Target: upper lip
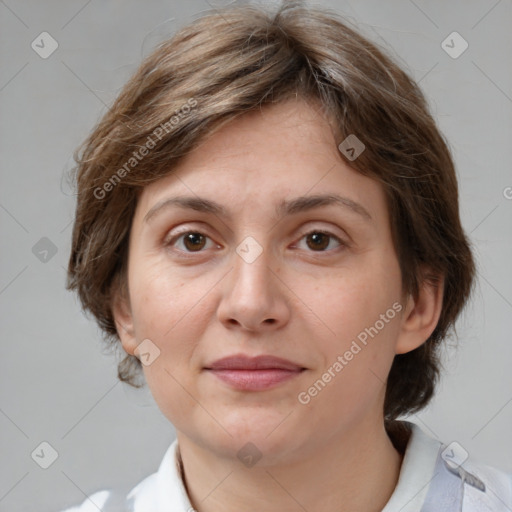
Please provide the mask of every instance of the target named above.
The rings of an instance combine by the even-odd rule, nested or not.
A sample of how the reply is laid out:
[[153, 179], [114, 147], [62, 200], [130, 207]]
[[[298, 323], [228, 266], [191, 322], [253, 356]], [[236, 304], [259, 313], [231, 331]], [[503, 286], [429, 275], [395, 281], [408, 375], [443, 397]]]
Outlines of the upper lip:
[[278, 369], [293, 371], [297, 371], [305, 368], [288, 360], [270, 355], [263, 355], [252, 357], [242, 354], [222, 358], [212, 363], [204, 368], [214, 370], [253, 370]]

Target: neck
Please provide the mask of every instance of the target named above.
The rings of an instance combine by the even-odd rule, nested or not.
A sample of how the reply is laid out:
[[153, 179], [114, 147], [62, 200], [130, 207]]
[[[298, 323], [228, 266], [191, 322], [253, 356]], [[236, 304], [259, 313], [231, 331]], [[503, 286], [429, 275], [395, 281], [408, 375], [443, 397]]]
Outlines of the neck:
[[396, 450], [382, 423], [377, 425], [359, 425], [351, 431], [344, 431], [342, 435], [329, 441], [321, 440], [308, 457], [294, 462], [267, 465], [257, 465], [247, 468], [232, 458], [221, 458], [196, 444], [189, 438], [178, 432], [178, 442], [182, 459], [185, 482], [193, 508], [199, 512], [212, 512], [220, 510], [231, 512], [242, 510], [249, 512], [264, 510], [270, 512], [286, 511], [331, 512], [379, 512], [385, 507], [397, 484], [402, 459], [402, 455]]

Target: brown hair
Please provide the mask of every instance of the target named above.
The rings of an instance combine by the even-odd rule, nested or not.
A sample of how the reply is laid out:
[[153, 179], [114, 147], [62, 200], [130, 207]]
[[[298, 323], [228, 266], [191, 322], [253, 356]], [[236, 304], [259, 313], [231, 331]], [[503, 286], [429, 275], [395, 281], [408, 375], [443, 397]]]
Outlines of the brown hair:
[[[114, 291], [126, 288], [128, 238], [139, 193], [144, 186], [168, 174], [183, 155], [193, 150], [204, 138], [235, 117], [269, 104], [297, 97], [321, 105], [339, 143], [354, 133], [367, 147], [356, 160], [349, 162], [354, 169], [382, 183], [387, 196], [393, 238], [401, 270], [403, 291], [416, 297], [420, 280], [444, 276], [443, 306], [439, 322], [429, 339], [416, 350], [395, 356], [388, 378], [384, 408], [386, 421], [420, 410], [431, 400], [440, 373], [439, 344], [449, 333], [471, 293], [475, 271], [470, 246], [459, 220], [457, 180], [451, 155], [430, 114], [424, 97], [415, 82], [386, 55], [332, 11], [289, 1], [273, 11], [252, 4], [213, 11], [178, 31], [174, 37], [160, 45], [143, 63], [76, 154], [77, 205], [68, 273], [68, 288], [77, 291], [84, 309], [92, 313], [109, 340], [120, 346], [111, 307]], [[137, 358], [127, 355], [119, 365], [119, 378], [134, 385], [141, 366]]]

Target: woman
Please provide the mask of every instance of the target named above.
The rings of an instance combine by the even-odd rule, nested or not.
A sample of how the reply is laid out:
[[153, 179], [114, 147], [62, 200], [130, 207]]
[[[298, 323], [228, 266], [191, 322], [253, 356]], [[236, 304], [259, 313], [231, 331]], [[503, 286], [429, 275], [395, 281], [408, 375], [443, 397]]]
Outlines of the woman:
[[331, 12], [287, 2], [274, 13], [257, 6], [232, 7], [204, 16], [179, 32], [147, 58], [83, 146], [77, 169], [78, 199], [68, 283], [113, 343], [120, 343], [126, 356], [119, 366], [119, 379], [137, 386], [141, 369], [155, 400], [178, 434], [157, 471], [125, 495], [101, 490], [74, 510], [191, 511], [398, 511], [505, 510], [512, 505], [512, 478], [504, 472], [468, 461], [466, 450], [455, 442], [447, 446], [427, 436], [419, 427], [398, 417], [423, 409], [431, 400], [439, 374], [438, 350], [470, 296], [475, 271], [471, 250], [459, 219], [457, 183], [452, 158], [416, 84], [387, 56]]

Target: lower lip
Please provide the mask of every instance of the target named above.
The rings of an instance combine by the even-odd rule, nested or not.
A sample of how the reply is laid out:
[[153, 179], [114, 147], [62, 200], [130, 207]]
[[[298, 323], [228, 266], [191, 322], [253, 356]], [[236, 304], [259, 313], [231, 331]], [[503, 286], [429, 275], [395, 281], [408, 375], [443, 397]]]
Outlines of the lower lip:
[[302, 370], [295, 371], [279, 369], [266, 369], [264, 370], [207, 370], [218, 378], [235, 388], [241, 390], [245, 390], [256, 391], [268, 389], [294, 378], [300, 374]]

